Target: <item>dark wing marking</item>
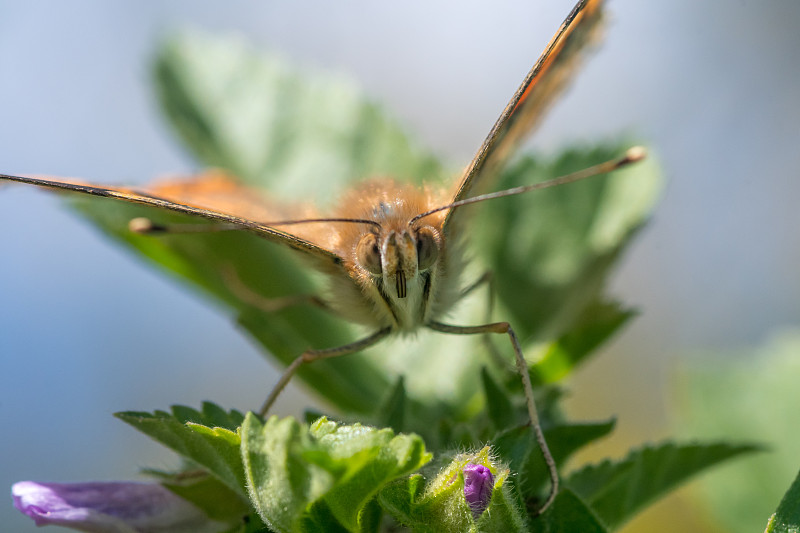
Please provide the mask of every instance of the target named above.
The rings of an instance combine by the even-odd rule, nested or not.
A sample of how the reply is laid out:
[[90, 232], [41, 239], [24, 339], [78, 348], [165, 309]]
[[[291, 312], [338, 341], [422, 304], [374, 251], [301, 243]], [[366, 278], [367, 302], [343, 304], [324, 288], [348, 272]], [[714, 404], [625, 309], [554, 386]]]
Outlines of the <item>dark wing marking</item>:
[[[452, 201], [460, 201], [488, 187], [487, 178], [496, 174], [521, 141], [540, 121], [547, 107], [552, 104], [571, 79], [578, 65], [581, 54], [597, 33], [600, 27], [603, 0], [582, 0], [574, 7], [532, 68], [498, 119], [482, 145], [465, 171]], [[452, 209], [448, 214], [443, 227], [446, 233], [455, 213], [462, 210]]]
[[[308, 254], [315, 258], [343, 269], [341, 257], [322, 246], [262, 223], [234, 214], [180, 202], [147, 192], [127, 188], [43, 178], [0, 174], [0, 180], [24, 183], [46, 188], [73, 192], [115, 199], [128, 202], [152, 206], [163, 209], [200, 217], [210, 220], [234, 225], [251, 232], [273, 242], [284, 245]], [[166, 191], [167, 187], [161, 187]]]

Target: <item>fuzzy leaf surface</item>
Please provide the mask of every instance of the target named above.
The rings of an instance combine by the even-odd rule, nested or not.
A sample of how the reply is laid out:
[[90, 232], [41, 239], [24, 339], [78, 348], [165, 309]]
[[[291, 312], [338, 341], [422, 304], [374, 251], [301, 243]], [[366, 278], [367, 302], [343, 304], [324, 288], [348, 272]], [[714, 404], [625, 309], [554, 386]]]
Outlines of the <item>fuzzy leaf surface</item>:
[[570, 475], [565, 481], [565, 486], [581, 497], [597, 514], [610, 529], [615, 529], [631, 518], [645, 506], [700, 472], [736, 456], [757, 451], [759, 447], [752, 445], [734, 445], [723, 443], [681, 445], [669, 442], [659, 445], [649, 446], [630, 452], [627, 457], [619, 461], [608, 461], [585, 467]]
[[225, 412], [213, 404], [205, 402], [201, 411], [182, 406], [174, 406], [171, 413], [157, 410], [153, 413], [139, 412], [127, 412], [115, 413], [116, 417], [131, 425], [176, 452], [183, 457], [201, 466], [239, 495], [246, 496], [245, 480], [240, 453], [240, 439], [237, 428], [244, 417], [237, 411]]
[[342, 426], [322, 418], [308, 427], [291, 418], [280, 419], [272, 417], [263, 423], [250, 413], [242, 427], [242, 454], [251, 498], [264, 522], [276, 532], [315, 531], [348, 531], [353, 532], [369, 530], [375, 523], [373, 498], [384, 485], [417, 469], [430, 460], [421, 439], [414, 435], [396, 435], [389, 429], [377, 429], [359, 425]]

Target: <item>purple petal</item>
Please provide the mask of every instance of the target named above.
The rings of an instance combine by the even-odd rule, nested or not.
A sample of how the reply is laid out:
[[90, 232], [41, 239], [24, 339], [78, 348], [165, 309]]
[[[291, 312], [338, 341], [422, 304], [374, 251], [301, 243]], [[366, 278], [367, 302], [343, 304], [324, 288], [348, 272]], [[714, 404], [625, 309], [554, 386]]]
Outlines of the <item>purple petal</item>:
[[481, 515], [488, 505], [491, 499], [494, 479], [492, 474], [489, 468], [483, 465], [477, 464], [467, 464], [463, 470], [465, 482], [464, 491], [465, 498], [472, 512], [474, 518], [477, 519]]
[[123, 482], [62, 483], [42, 483], [23, 481], [12, 485], [12, 497], [16, 508], [33, 519], [37, 526], [48, 525], [59, 525], [82, 531], [96, 533], [210, 532], [219, 531], [225, 528], [224, 524], [213, 522], [198, 508], [158, 484]]

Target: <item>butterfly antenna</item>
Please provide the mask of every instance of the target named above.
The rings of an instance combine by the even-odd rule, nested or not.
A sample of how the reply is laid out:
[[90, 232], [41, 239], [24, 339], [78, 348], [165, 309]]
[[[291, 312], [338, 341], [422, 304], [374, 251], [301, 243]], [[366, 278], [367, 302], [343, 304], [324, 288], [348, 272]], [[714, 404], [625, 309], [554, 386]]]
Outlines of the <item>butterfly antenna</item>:
[[[204, 233], [222, 231], [240, 230], [245, 228], [236, 224], [225, 223], [209, 224], [178, 224], [164, 225], [154, 223], [151, 219], [144, 217], [138, 217], [131, 220], [128, 225], [131, 232], [142, 234], [147, 234], [170, 233], [174, 234], [187, 233]], [[317, 218], [315, 219], [308, 219], [292, 220], [269, 222], [259, 222], [260, 225], [273, 227], [278, 226], [295, 225], [309, 223], [356, 223], [373, 225], [380, 228], [380, 224], [374, 220], [362, 219], [338, 218]]]
[[412, 218], [408, 224], [411, 225], [420, 219], [441, 211], [488, 200], [521, 194], [531, 191], [548, 188], [578, 181], [594, 176], [607, 173], [644, 159], [647, 155], [645, 147], [635, 146], [628, 149], [622, 157], [604, 162], [575, 172], [532, 185], [522, 186], [477, 196], [458, 201], [426, 211]]

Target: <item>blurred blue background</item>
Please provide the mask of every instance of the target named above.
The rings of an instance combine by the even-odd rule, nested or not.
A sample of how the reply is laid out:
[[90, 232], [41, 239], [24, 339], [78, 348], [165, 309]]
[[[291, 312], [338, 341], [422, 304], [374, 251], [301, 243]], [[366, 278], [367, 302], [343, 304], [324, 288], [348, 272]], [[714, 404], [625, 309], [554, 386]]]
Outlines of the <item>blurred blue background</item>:
[[[611, 0], [605, 43], [530, 143], [548, 152], [571, 142], [591, 141], [622, 132], [641, 138], [654, 148], [669, 181], [653, 223], [643, 232], [613, 280], [613, 293], [642, 309], [642, 315], [573, 381], [573, 408], [585, 416], [620, 415], [617, 446], [668, 436], [670, 375], [680, 355], [696, 349], [725, 350], [757, 345], [777, 327], [797, 324], [800, 307], [799, 253], [800, 73], [795, 55], [800, 48], [800, 4], [793, 0], [644, 2]], [[301, 65], [351, 75], [456, 168], [469, 160], [523, 76], [573, 4], [568, 0], [544, 2], [348, 2], [227, 2], [111, 3], [98, 0], [18, 2], [0, 0], [0, 171], [7, 173], [49, 173], [105, 182], [142, 183], [159, 174], [196, 169], [160, 118], [150, 82], [150, 58], [161, 39], [176, 29], [188, 27], [245, 35], [255, 46], [274, 49]], [[19, 480], [64, 481], [134, 478], [138, 466], [171, 467], [175, 458], [109, 415], [117, 410], [156, 410], [177, 403], [196, 406], [205, 399], [242, 410], [258, 406], [275, 378], [274, 370], [224, 314], [108, 242], [51, 195], [27, 187], [0, 188], [0, 455], [0, 488]], [[11, 508], [10, 497], [0, 508], [3, 531], [33, 531], [34, 525]], [[277, 413], [299, 413], [309, 401], [296, 388], [280, 400]], [[630, 525], [628, 531], [654, 531], [645, 518]]]

